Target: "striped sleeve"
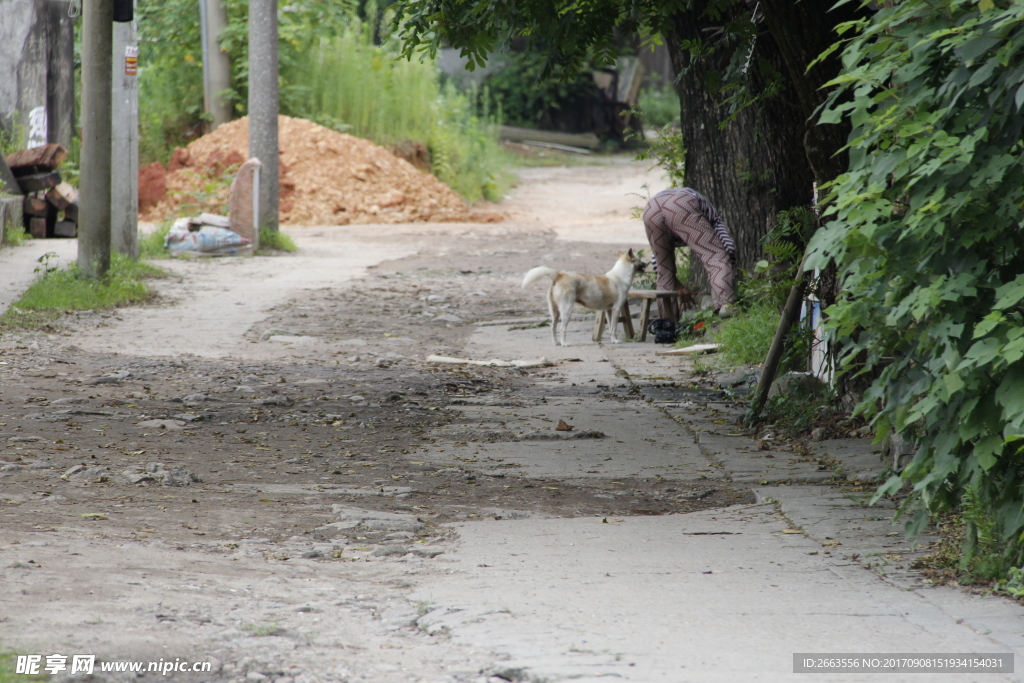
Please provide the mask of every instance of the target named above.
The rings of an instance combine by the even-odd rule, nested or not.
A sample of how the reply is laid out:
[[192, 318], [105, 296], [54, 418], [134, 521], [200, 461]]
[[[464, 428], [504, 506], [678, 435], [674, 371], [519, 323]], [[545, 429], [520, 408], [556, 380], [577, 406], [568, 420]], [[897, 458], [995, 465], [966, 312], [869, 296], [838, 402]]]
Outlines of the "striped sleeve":
[[707, 198], [698, 192], [690, 190], [697, 200], [699, 209], [712, 227], [723, 246], [730, 255], [735, 255], [736, 251], [736, 247], [724, 220]]

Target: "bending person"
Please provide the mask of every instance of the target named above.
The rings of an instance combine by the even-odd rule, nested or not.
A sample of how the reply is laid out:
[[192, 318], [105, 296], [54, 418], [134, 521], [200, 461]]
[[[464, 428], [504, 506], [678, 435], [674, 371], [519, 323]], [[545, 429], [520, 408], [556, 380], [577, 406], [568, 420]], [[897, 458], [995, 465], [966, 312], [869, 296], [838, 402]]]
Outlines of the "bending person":
[[[648, 201], [643, 214], [645, 229], [657, 266], [657, 289], [681, 292], [685, 290], [676, 275], [675, 248], [688, 245], [697, 255], [707, 272], [714, 309], [719, 315], [728, 316], [735, 298], [732, 262], [735, 256], [735, 245], [721, 216], [704, 196], [691, 188], [676, 188], [660, 192]], [[658, 299], [661, 317], [678, 322], [678, 312], [675, 301], [670, 299]]]

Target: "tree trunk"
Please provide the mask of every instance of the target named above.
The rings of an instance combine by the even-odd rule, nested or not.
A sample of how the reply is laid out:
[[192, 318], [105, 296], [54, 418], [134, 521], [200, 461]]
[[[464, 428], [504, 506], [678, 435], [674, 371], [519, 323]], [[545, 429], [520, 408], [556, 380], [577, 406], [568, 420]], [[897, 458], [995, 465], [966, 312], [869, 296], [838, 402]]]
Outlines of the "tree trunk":
[[[812, 177], [803, 143], [805, 128], [801, 109], [793, 104], [795, 97], [789, 84], [783, 92], [741, 112], [736, 120], [720, 128], [730, 113], [723, 104], [727, 94], [713, 92], [708, 86], [708, 74], [725, 71], [730, 55], [727, 49], [694, 61], [689, 51], [682, 47], [684, 41], [713, 41], [706, 29], [716, 28], [697, 10], [675, 15], [672, 29], [666, 37], [674, 69], [678, 76], [676, 86], [681, 100], [681, 126], [686, 149], [685, 170], [686, 185], [704, 193], [726, 220], [737, 246], [737, 268], [750, 272], [763, 253], [761, 240], [767, 231], [768, 222], [778, 211], [812, 202]], [[770, 35], [762, 32], [757, 38], [749, 75], [753, 92], [760, 92], [765, 86], [757, 66], [762, 59], [779, 72], [785, 73], [778, 47]], [[691, 259], [691, 284], [702, 290], [707, 286], [706, 274], [698, 260]]]
[[781, 0], [760, 0], [760, 5], [764, 10], [764, 22], [776, 44], [790, 84], [790, 88], [803, 120], [808, 122], [804, 139], [807, 158], [819, 185], [831, 181], [847, 170], [849, 154], [840, 151], [847, 141], [850, 130], [849, 123], [815, 125], [811, 120], [829, 93], [821, 88], [841, 70], [840, 52], [836, 51], [809, 70], [808, 65], [840, 38], [832, 28], [842, 22], [851, 21], [864, 16], [857, 3], [848, 3], [830, 10], [832, 3], [824, 2]]

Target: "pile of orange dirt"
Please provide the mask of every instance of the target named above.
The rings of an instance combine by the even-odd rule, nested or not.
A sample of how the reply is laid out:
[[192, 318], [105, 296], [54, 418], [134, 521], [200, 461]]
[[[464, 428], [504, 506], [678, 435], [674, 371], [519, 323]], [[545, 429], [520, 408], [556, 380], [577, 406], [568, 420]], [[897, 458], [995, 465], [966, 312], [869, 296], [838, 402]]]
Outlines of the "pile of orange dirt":
[[[389, 151], [366, 140], [336, 132], [307, 120], [279, 116], [280, 177], [280, 217], [282, 223], [297, 225], [340, 225], [358, 223], [450, 222], [467, 221], [491, 222], [502, 218], [494, 213], [471, 212], [464, 201], [444, 183]], [[143, 220], [154, 221], [211, 211], [224, 213], [233, 170], [248, 157], [248, 117], [229, 123], [175, 151], [167, 166], [165, 178], [166, 194], [155, 201], [141, 206]]]

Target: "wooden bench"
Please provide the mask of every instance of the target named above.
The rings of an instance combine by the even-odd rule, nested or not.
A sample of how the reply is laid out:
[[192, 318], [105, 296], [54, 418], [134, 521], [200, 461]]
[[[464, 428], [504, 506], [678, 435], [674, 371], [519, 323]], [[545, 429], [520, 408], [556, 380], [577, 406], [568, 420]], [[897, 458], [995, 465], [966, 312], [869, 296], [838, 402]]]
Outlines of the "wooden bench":
[[[629, 290], [627, 300], [623, 303], [619, 318], [623, 325], [623, 332], [626, 336], [631, 338], [635, 336], [631, 315], [628, 303], [628, 299], [642, 299], [641, 314], [639, 323], [640, 331], [639, 341], [646, 341], [648, 323], [650, 319], [650, 311], [652, 303], [659, 299], [678, 296], [676, 292], [668, 290]], [[603, 311], [599, 311], [596, 315], [592, 339], [596, 342], [600, 342], [605, 328], [609, 321]]]

